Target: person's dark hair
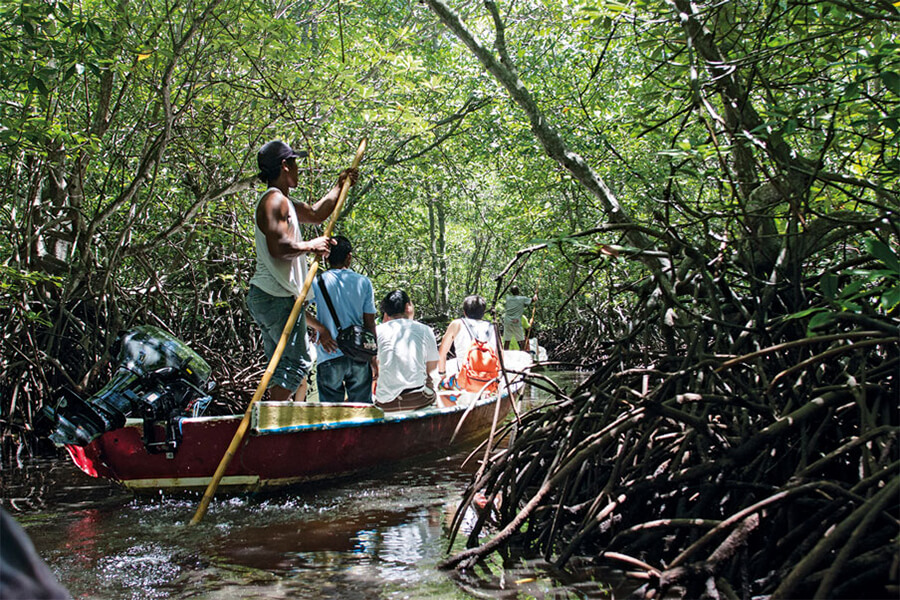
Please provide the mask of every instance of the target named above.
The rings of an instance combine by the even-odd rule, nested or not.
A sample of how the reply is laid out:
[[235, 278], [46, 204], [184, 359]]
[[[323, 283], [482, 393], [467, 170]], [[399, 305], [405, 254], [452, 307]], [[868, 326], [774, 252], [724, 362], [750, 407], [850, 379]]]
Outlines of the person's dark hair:
[[405, 306], [412, 301], [404, 290], [397, 289], [390, 292], [385, 296], [381, 302], [380, 307], [381, 312], [389, 317], [394, 317], [405, 314]]
[[510, 293], [513, 295], [520, 295], [520, 290], [518, 286], [513, 284], [510, 288]]
[[473, 295], [465, 298], [462, 305], [463, 314], [470, 319], [479, 320], [483, 318], [486, 308], [486, 302], [484, 298], [478, 295]]
[[257, 176], [262, 182], [267, 184], [278, 178], [281, 168], [282, 162], [286, 160], [295, 160], [307, 156], [305, 151], [296, 152], [287, 144], [279, 140], [273, 140], [263, 145], [258, 152], [257, 157], [257, 163], [260, 170]]
[[333, 268], [338, 268], [344, 266], [348, 256], [352, 251], [352, 246], [350, 240], [343, 236], [333, 236], [336, 244], [331, 247], [328, 259], [329, 266]]
[[[272, 167], [268, 166], [264, 167], [260, 167], [260, 171], [257, 175], [257, 178], [263, 183], [267, 185], [274, 181], [278, 178], [280, 171], [280, 165], [277, 167]], [[292, 158], [291, 160], [297, 160]]]

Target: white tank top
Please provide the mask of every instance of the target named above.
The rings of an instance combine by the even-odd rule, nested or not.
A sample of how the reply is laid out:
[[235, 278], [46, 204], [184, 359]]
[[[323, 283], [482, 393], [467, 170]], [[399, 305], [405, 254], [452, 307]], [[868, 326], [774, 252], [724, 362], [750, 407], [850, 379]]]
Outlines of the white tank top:
[[[259, 227], [256, 217], [259, 205], [266, 196], [273, 191], [281, 191], [274, 187], [270, 187], [259, 197], [254, 214], [254, 223], [256, 254], [256, 270], [249, 283], [270, 295], [278, 297], [298, 296], [305, 280], [307, 272], [306, 255], [304, 254], [289, 260], [278, 259], [271, 256], [268, 249], [265, 235]], [[303, 242], [296, 211], [293, 202], [289, 201], [289, 225], [294, 241]]]
[[465, 361], [472, 342], [472, 336], [482, 341], [488, 341], [496, 350], [496, 345], [494, 342], [494, 331], [492, 323], [482, 320], [475, 320], [467, 318], [460, 318], [461, 325], [459, 330], [454, 338], [454, 344], [457, 364], [461, 369]]

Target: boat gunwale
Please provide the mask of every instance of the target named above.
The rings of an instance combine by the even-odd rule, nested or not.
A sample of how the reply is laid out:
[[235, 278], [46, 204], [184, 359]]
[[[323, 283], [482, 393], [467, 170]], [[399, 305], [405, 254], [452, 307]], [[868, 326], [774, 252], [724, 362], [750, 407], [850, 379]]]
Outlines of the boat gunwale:
[[[410, 411], [387, 412], [378, 417], [341, 420], [340, 421], [330, 420], [260, 430], [255, 428], [250, 431], [251, 435], [256, 436], [288, 433], [302, 431], [314, 431], [380, 425], [378, 424], [394, 423], [434, 416], [462, 413], [506, 399], [510, 395], [505, 393], [476, 400], [472, 404], [444, 407], [432, 406]], [[198, 425], [220, 422], [240, 421], [244, 418], [244, 414], [191, 417], [183, 417], [180, 422], [182, 426], [187, 423]], [[124, 427], [143, 427], [145, 420], [138, 418], [127, 418]], [[336, 403], [317, 403], [309, 403], [310, 406], [375, 406], [364, 404]], [[513, 396], [519, 391], [519, 386], [514, 386]], [[154, 425], [162, 425], [165, 421], [155, 421]]]

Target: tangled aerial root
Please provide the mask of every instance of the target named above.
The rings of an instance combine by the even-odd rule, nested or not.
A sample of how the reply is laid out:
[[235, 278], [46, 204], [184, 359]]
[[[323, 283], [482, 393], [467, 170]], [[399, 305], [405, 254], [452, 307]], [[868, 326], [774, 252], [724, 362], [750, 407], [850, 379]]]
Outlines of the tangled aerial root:
[[838, 314], [822, 335], [778, 340], [776, 327], [766, 332], [773, 343], [745, 355], [717, 354], [707, 348], [699, 329], [683, 356], [632, 354], [619, 345], [571, 397], [555, 390], [556, 401], [523, 415], [505, 450], [496, 452], [490, 464], [470, 487], [467, 500], [479, 491], [491, 502], [500, 495], [498, 532], [479, 545], [487, 526], [486, 510], [468, 537], [468, 549], [444, 561], [443, 567], [467, 568], [490, 552], [512, 546], [563, 565], [575, 554], [626, 568], [631, 576], [645, 581], [642, 591], [648, 598], [678, 586], [687, 597], [719, 594], [728, 597], [897, 597], [898, 540], [900, 536], [900, 459], [897, 436], [900, 365], [900, 337], [894, 320]]

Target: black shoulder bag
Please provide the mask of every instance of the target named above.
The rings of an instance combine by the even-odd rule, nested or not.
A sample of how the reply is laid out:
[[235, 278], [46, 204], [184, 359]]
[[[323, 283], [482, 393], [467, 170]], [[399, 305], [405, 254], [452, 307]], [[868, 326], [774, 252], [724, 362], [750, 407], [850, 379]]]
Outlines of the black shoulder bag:
[[338, 346], [344, 355], [357, 362], [366, 363], [377, 354], [377, 339], [372, 332], [361, 325], [352, 325], [346, 328], [342, 328], [326, 286], [323, 276], [319, 274], [317, 278], [321, 292], [335, 324], [338, 334], [336, 340]]

